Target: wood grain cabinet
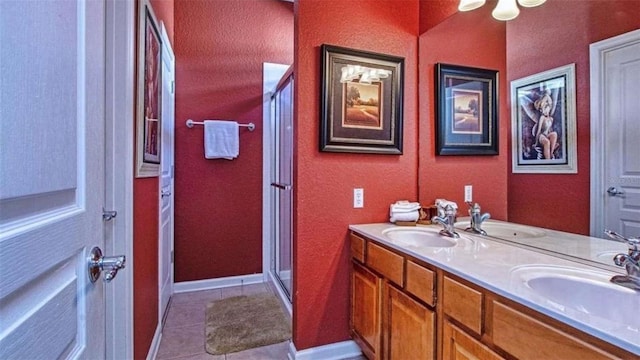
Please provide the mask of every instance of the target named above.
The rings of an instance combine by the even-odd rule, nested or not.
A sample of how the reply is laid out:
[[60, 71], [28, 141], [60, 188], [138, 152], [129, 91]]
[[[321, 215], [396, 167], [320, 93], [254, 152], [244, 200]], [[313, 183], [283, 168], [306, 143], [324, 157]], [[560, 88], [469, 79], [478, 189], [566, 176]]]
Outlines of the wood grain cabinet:
[[351, 311], [351, 330], [352, 336], [368, 359], [379, 359], [381, 347], [381, 320], [380, 316], [381, 310], [381, 283], [382, 279], [354, 261], [351, 279], [352, 290]]
[[486, 360], [509, 359], [637, 359], [638, 356], [540, 313], [427, 263], [361, 235], [351, 233], [352, 263], [351, 332], [354, 339], [368, 359], [399, 360], [439, 359], [450, 360], [473, 359]]
[[436, 328], [436, 315], [433, 309], [435, 272], [426, 268], [415, 262], [406, 259], [404, 255], [356, 235], [352, 233], [351, 238], [352, 258], [351, 335], [368, 359], [411, 360], [435, 360], [436, 348], [435, 332]]
[[435, 353], [435, 313], [427, 307], [389, 284], [385, 284], [387, 304], [384, 312], [386, 316], [386, 326], [384, 326], [384, 347], [385, 359], [410, 359], [414, 360], [427, 359], [434, 359]]

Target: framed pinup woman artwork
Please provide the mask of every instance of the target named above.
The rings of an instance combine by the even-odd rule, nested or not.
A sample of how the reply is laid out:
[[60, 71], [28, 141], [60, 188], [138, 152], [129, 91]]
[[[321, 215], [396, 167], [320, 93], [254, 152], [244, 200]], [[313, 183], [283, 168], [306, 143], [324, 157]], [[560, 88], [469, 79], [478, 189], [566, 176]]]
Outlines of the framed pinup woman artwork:
[[441, 155], [498, 155], [498, 124], [496, 106], [497, 108], [497, 72], [498, 71], [437, 63], [435, 69], [436, 89], [437, 93], [436, 104], [436, 154]]
[[577, 173], [576, 125], [575, 98], [575, 64], [571, 64], [519, 79], [511, 82], [512, 132], [512, 173]]
[[158, 176], [161, 150], [161, 121], [162, 117], [161, 110], [161, 42], [156, 19], [150, 4], [146, 1], [140, 1], [139, 18], [138, 83], [137, 105], [136, 168], [136, 177], [151, 177]]
[[402, 101], [404, 58], [326, 45], [322, 45], [322, 81], [320, 151], [335, 152], [394, 154], [402, 154]]

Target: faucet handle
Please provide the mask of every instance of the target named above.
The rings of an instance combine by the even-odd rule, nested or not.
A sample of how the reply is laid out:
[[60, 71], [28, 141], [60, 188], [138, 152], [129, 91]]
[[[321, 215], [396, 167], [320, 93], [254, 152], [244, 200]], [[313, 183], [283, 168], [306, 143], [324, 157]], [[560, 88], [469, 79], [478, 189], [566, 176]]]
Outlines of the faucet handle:
[[639, 251], [638, 247], [640, 246], [640, 238], [632, 238], [634, 237], [627, 238], [622, 235], [611, 230], [605, 229], [604, 232], [607, 236], [614, 240], [625, 243], [629, 246], [629, 250], [632, 251]]
[[471, 202], [466, 202], [466, 203], [469, 207], [469, 214], [471, 215], [476, 214], [480, 214], [481, 210], [480, 204]]

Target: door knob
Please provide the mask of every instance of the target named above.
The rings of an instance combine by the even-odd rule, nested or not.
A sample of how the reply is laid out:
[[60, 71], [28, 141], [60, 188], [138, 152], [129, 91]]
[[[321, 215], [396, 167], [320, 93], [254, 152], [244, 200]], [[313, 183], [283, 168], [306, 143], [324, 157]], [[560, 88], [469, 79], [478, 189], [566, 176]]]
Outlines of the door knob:
[[162, 198], [166, 197], [171, 196], [171, 192], [169, 191], [163, 191], [165, 190], [161, 191], [161, 196]]
[[607, 194], [608, 192], [609, 196], [621, 196], [621, 198], [624, 194], [624, 192], [620, 190], [619, 190], [615, 187], [612, 186], [607, 189]]
[[117, 274], [118, 270], [125, 267], [126, 259], [124, 255], [114, 256], [103, 256], [101, 249], [98, 247], [94, 247], [91, 251], [88, 261], [88, 267], [89, 277], [92, 283], [98, 280], [102, 271], [106, 271], [104, 281], [109, 283]]

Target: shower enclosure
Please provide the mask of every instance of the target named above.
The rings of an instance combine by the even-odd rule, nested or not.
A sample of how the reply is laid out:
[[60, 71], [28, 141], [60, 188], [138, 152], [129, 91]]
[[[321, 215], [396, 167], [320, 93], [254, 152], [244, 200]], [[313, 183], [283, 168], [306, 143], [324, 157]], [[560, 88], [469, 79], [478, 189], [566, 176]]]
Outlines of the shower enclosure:
[[[266, 238], [264, 251], [268, 252], [269, 257], [263, 256], [263, 261], [268, 261], [269, 266], [268, 271], [264, 265], [263, 270], [268, 272], [268, 280], [273, 281], [284, 303], [290, 308], [292, 289], [292, 209], [293, 177], [292, 172], [293, 150], [293, 88], [294, 84], [292, 66], [282, 75], [284, 68], [274, 68], [273, 72], [283, 76], [275, 78], [275, 85], [265, 95], [265, 117], [264, 122], [265, 160], [264, 176], [267, 183], [265, 187], [265, 212], [264, 221], [268, 223], [263, 234]], [[265, 87], [267, 83], [267, 64], [265, 64]]]

